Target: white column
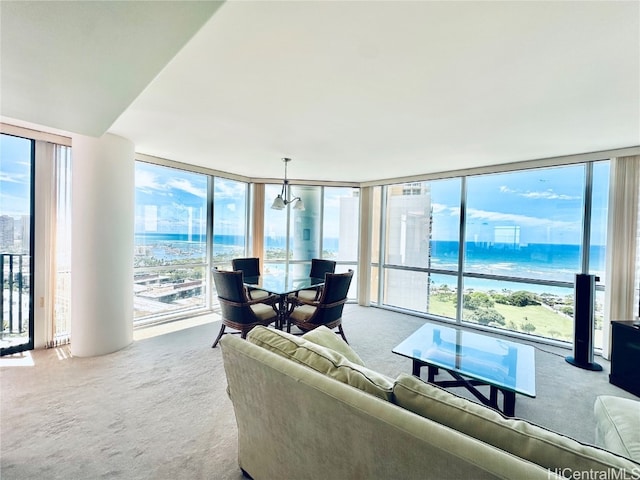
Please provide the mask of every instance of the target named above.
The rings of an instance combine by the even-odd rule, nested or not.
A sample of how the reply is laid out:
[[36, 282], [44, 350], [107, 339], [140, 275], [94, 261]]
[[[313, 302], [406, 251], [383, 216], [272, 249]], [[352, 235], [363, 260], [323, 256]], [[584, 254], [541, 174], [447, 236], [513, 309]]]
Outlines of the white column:
[[[372, 235], [379, 235], [379, 232], [372, 232], [373, 225], [373, 221], [372, 217], [373, 213], [373, 187], [368, 186], [360, 188], [360, 225], [359, 236], [360, 246], [358, 260], [358, 304], [362, 306], [370, 306], [371, 300], [371, 281], [372, 277], [371, 270], [372, 240]], [[381, 265], [378, 272], [382, 271]]]
[[74, 136], [72, 140], [72, 255], [71, 352], [74, 356], [94, 356], [114, 352], [130, 344], [133, 339], [133, 268], [134, 234], [134, 144], [126, 139], [108, 134], [98, 139], [84, 136]]

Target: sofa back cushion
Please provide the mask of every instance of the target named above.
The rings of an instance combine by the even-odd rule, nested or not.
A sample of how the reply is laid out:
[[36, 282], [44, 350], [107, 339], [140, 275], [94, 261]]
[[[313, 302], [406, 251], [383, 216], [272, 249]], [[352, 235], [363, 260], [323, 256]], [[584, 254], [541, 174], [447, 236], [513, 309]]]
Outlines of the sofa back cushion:
[[361, 366], [365, 366], [364, 362], [356, 352], [341, 338], [334, 332], [325, 326], [322, 325], [302, 335], [302, 338], [306, 340], [335, 351], [343, 355], [348, 360], [353, 363]]
[[258, 326], [251, 330], [247, 337], [248, 341], [300, 364], [305, 365], [323, 374], [388, 401], [392, 401], [393, 389], [393, 379], [350, 361], [343, 355], [329, 348], [324, 347], [300, 337], [278, 330]]
[[573, 439], [548, 430], [521, 419], [507, 418], [496, 410], [455, 395], [437, 386], [427, 383], [414, 376], [401, 373], [394, 385], [394, 399], [396, 404], [413, 412], [466, 434], [508, 452], [565, 476], [570, 476], [575, 472], [610, 472], [624, 467], [627, 472], [638, 471], [639, 465], [624, 458], [593, 446], [583, 444]]

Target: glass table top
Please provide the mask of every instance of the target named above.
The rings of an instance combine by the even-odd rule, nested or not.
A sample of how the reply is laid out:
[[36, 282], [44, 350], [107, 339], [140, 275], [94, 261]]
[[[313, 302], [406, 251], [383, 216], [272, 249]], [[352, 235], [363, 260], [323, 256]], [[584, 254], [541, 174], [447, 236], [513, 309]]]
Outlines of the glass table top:
[[479, 333], [438, 324], [427, 323], [393, 349], [394, 353], [437, 367], [452, 371], [464, 376], [485, 382], [491, 385], [535, 398], [535, 351], [532, 346], [506, 340]]
[[316, 286], [320, 286], [324, 284], [324, 278], [317, 278], [297, 276], [281, 273], [275, 273], [271, 274], [266, 274], [256, 277], [244, 277], [244, 284], [251, 287], [261, 289], [273, 294], [284, 295]]

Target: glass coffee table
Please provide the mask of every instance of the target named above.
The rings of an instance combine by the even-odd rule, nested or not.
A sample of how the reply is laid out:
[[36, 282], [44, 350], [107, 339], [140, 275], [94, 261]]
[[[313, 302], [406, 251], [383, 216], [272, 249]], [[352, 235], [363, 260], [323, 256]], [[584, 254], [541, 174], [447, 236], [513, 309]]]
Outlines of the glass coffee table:
[[[393, 349], [393, 353], [412, 359], [413, 363], [412, 374], [419, 377], [421, 368], [428, 367], [428, 382], [447, 388], [452, 387], [465, 387], [481, 402], [498, 410], [509, 416], [514, 416], [516, 394], [522, 394], [532, 398], [536, 396], [535, 387], [535, 349], [530, 346], [454, 327], [436, 324], [427, 323]], [[441, 368], [451, 375], [454, 380], [435, 380]], [[476, 386], [489, 386], [489, 394], [487, 398]], [[502, 409], [498, 404], [498, 392], [503, 393]]]

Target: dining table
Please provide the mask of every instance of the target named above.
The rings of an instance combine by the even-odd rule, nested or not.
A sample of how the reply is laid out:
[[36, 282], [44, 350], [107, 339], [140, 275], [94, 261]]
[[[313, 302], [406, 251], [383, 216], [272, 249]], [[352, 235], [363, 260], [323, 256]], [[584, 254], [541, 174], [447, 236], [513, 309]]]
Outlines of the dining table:
[[276, 327], [281, 330], [285, 327], [289, 315], [295, 306], [289, 299], [289, 295], [294, 294], [302, 290], [317, 287], [324, 285], [325, 279], [306, 276], [302, 276], [287, 272], [275, 272], [273, 273], [264, 273], [259, 276], [244, 277], [243, 281], [245, 286], [252, 289], [259, 289], [275, 295], [278, 297], [274, 306], [277, 314]]

